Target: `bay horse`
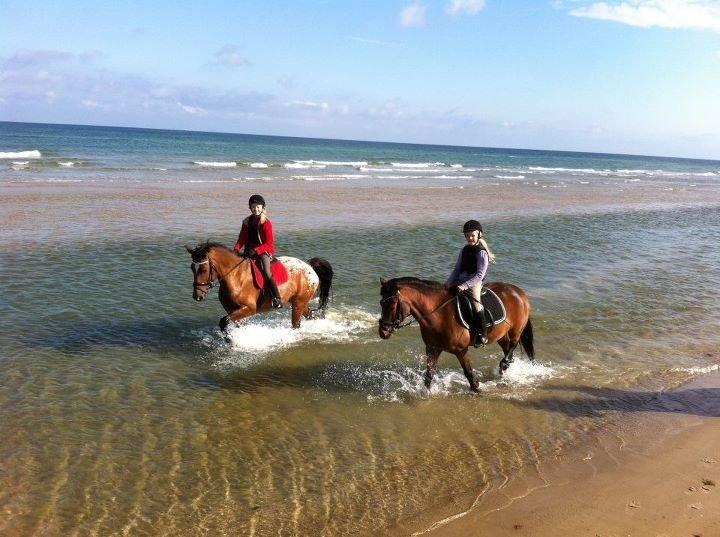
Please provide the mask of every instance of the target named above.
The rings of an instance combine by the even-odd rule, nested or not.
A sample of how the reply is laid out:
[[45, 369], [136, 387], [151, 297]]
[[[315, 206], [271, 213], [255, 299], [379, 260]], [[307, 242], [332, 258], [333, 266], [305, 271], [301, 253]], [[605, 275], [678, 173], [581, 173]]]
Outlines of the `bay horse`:
[[[444, 351], [456, 355], [473, 392], [479, 392], [478, 382], [474, 376], [468, 353], [470, 343], [470, 333], [457, 319], [456, 304], [457, 296], [453, 294], [441, 283], [412, 277], [402, 277], [389, 280], [380, 279], [381, 287], [381, 317], [379, 321], [379, 337], [387, 340], [396, 329], [403, 327], [403, 321], [411, 315], [418, 324], [425, 347], [427, 365], [425, 376], [425, 387], [430, 388], [439, 356]], [[502, 300], [506, 310], [506, 319], [501, 323], [488, 328], [488, 344], [496, 341], [503, 350], [504, 356], [499, 365], [499, 374], [502, 375], [512, 362], [515, 349], [519, 343], [530, 359], [534, 361], [533, 327], [530, 318], [531, 307], [527, 294], [515, 285], [499, 282], [485, 284]]]
[[[246, 317], [271, 309], [271, 301], [263, 299], [263, 291], [255, 287], [251, 270], [251, 261], [242, 257], [234, 251], [218, 243], [207, 242], [194, 248], [185, 246], [192, 258], [191, 269], [194, 275], [193, 290], [193, 298], [197, 301], [203, 301], [211, 287], [219, 283], [219, 299], [227, 314], [218, 325], [227, 338], [227, 329], [231, 322], [238, 323]], [[277, 258], [286, 266], [289, 277], [286, 282], [278, 286], [282, 303], [290, 303], [292, 307], [291, 319], [293, 328], [300, 328], [302, 317], [311, 318], [314, 312], [310, 310], [309, 303], [319, 290], [319, 316], [323, 316], [327, 305], [333, 277], [333, 269], [329, 262], [321, 258], [313, 258], [306, 262], [293, 257], [282, 256]]]

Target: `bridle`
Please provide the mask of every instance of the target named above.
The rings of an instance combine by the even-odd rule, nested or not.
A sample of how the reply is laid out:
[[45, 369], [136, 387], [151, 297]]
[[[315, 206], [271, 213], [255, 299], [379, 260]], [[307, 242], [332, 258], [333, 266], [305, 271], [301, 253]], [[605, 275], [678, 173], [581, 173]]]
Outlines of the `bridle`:
[[[209, 255], [206, 258], [200, 261], [192, 261], [191, 265], [192, 265], [193, 274], [196, 274], [199, 266], [204, 264], [208, 264], [208, 280], [204, 282], [193, 282], [193, 287], [195, 288], [208, 287], [206, 292], [213, 288], [216, 283], [218, 284], [232, 272], [246, 261], [245, 257], [224, 275], [221, 275], [211, 262]], [[213, 280], [213, 271], [217, 275], [217, 279]]]
[[410, 310], [410, 307], [402, 308], [398, 306], [404, 305], [400, 298], [400, 292], [399, 288], [395, 294], [381, 299], [380, 302], [381, 306], [386, 302], [393, 299], [397, 299], [397, 303], [395, 306], [395, 318], [390, 321], [386, 321], [381, 316], [379, 323], [381, 327], [389, 328], [396, 330], [408, 326], [416, 320], [411, 318], [406, 324], [402, 324], [406, 317], [407, 316], [401, 316], [404, 309]]
[[[380, 301], [381, 306], [386, 302], [393, 299], [397, 299], [397, 304], [395, 307], [395, 319], [388, 321], [384, 320], [381, 316], [379, 320], [380, 327], [389, 328], [396, 330], [411, 325], [419, 319], [425, 319], [432, 315], [452, 301], [457, 299], [457, 296], [453, 295], [439, 306], [429, 313], [425, 315], [416, 315], [408, 321], [403, 323], [407, 315], [403, 315], [396, 313], [399, 311], [406, 310], [409, 312], [410, 308], [401, 301], [400, 289], [398, 289], [396, 293], [390, 296], [382, 298]], [[397, 308], [402, 305], [404, 308]]]

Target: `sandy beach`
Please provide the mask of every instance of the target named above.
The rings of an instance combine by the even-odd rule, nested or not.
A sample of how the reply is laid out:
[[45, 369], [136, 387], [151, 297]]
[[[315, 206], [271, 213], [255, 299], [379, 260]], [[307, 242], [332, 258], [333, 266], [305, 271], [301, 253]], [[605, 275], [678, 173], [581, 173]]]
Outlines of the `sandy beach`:
[[631, 416], [614, 439], [597, 452], [578, 453], [561, 462], [557, 461], [544, 470], [546, 482], [531, 490], [501, 490], [491, 499], [478, 497], [469, 510], [444, 518], [423, 529], [417, 529], [411, 523], [394, 533], [451, 537], [476, 535], [549, 537], [558, 535], [604, 537], [627, 536], [669, 537], [679, 536], [708, 537], [720, 534], [720, 373], [715, 371], [671, 392], [653, 394], [635, 416]]

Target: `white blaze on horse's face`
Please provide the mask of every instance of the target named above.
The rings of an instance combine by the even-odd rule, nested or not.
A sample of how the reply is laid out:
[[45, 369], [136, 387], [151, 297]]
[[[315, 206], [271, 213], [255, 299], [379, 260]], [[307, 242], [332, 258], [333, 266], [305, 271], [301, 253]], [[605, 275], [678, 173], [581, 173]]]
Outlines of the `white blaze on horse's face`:
[[463, 234], [465, 235], [466, 242], [470, 245], [476, 245], [479, 241], [480, 236], [480, 232], [478, 230], [474, 230]]

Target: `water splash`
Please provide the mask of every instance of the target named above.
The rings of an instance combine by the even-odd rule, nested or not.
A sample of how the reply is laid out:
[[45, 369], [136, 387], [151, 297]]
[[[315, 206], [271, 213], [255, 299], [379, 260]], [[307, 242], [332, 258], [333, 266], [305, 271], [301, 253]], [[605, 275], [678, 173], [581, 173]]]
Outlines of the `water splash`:
[[[412, 400], [442, 397], [464, 396], [470, 392], [468, 382], [459, 367], [439, 369], [434, 378], [429, 392], [424, 383], [424, 369], [407, 365], [393, 367], [377, 364], [344, 364], [329, 367], [323, 376], [321, 386], [338, 386], [351, 387], [356, 390], [365, 393], [369, 402], [407, 402]], [[560, 370], [550, 364], [539, 364], [520, 359], [515, 361], [502, 377], [496, 375], [489, 379], [479, 382], [480, 391], [506, 398], [519, 399], [549, 379], [559, 375]], [[422, 362], [418, 356], [417, 361]]]
[[217, 351], [214, 361], [217, 367], [238, 367], [245, 368], [264, 361], [272, 354], [289, 348], [306, 344], [334, 342], [353, 342], [374, 337], [371, 331], [377, 322], [376, 316], [362, 309], [345, 307], [339, 307], [327, 312], [324, 319], [303, 319], [301, 327], [297, 329], [292, 328], [286, 312], [251, 318], [237, 326], [230, 327], [228, 331], [229, 342], [225, 341], [218, 329], [194, 332], [200, 339], [200, 344]]

